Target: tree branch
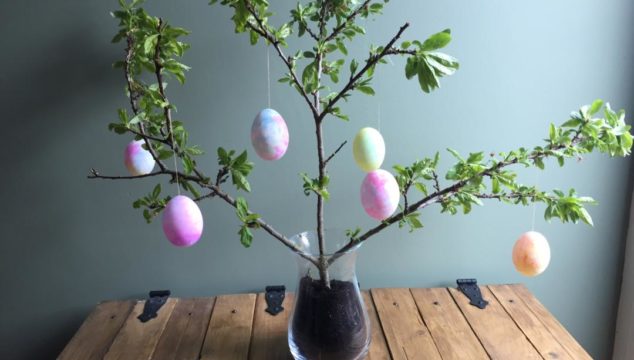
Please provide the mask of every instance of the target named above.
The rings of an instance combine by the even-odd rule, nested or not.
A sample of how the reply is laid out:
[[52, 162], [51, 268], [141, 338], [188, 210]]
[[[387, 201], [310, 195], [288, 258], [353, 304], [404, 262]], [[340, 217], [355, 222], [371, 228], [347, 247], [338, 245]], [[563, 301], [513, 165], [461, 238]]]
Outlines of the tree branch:
[[[100, 175], [97, 170], [91, 168], [91, 175], [88, 176], [89, 179], [101, 179], [120, 180], [137, 179], [162, 175], [170, 175], [173, 179], [176, 175], [180, 179], [191, 181], [197, 183], [198, 185], [211, 191], [212, 192], [196, 199], [197, 200], [208, 197], [216, 196], [222, 199], [228, 204], [237, 209], [236, 200], [226, 193], [218, 186], [214, 184], [209, 184], [205, 182], [205, 177], [188, 175], [168, 169], [154, 172], [149, 174], [132, 176], [108, 176]], [[255, 222], [265, 231], [291, 250], [312, 263], [319, 268], [319, 261], [313, 256], [306, 253], [291, 241], [266, 222], [262, 218], [258, 218]], [[249, 209], [248, 214], [253, 214]]]
[[[139, 113], [137, 102], [140, 95], [133, 88], [134, 79], [132, 77], [130, 70], [130, 64], [134, 50], [134, 39], [131, 34], [127, 34], [127, 42], [126, 55], [124, 61], [124, 73], [129, 94], [131, 108], [136, 117]], [[165, 170], [166, 167], [157, 155], [155, 150], [151, 143], [154, 138], [147, 135], [142, 121], [138, 122], [138, 133], [132, 129], [127, 129], [130, 131], [142, 137], [150, 154], [161, 170]]]
[[163, 24], [162, 18], [159, 18], [159, 24], [157, 28], [157, 33], [158, 33], [153, 60], [155, 68], [155, 75], [157, 80], [159, 92], [163, 101], [169, 105], [163, 107], [164, 115], [166, 122], [167, 134], [166, 138], [170, 139], [171, 147], [176, 153], [176, 144], [173, 143], [171, 139], [173, 139], [172, 135], [172, 124], [171, 107], [167, 98], [165, 94], [164, 81], [163, 83], [162, 72], [163, 66], [161, 62], [160, 56], [161, 50], [160, 46], [161, 40], [161, 28]]
[[280, 43], [267, 29], [262, 20], [248, 1], [247, 0], [246, 5], [248, 10], [256, 21], [256, 25], [250, 22], [246, 23], [249, 28], [257, 33], [271, 43], [279, 56], [288, 69], [293, 82], [304, 99], [307, 103], [314, 117], [318, 117], [318, 112], [306, 92], [303, 85], [297, 76], [294, 70], [293, 65], [289, 59], [284, 54], [281, 48]]
[[389, 51], [405, 30], [409, 27], [409, 23], [405, 23], [399, 30], [396, 35], [392, 38], [379, 54], [371, 55], [366, 61], [365, 66], [356, 73], [352, 75], [347, 83], [341, 91], [332, 99], [328, 103], [320, 114], [319, 117], [321, 121], [330, 111], [337, 102], [356, 86], [356, 82], [371, 68], [375, 65], [385, 56], [389, 55]]
[[325, 160], [324, 165], [327, 165], [330, 160], [347, 144], [347, 140], [340, 145], [339, 146], [329, 157]]
[[329, 34], [323, 42], [328, 42], [332, 40], [338, 36], [348, 24], [356, 18], [363, 9], [367, 7], [371, 0], [365, 0], [362, 4], [357, 7], [352, 13], [348, 15], [344, 21], [333, 29], [330, 35]]
[[[336, 252], [329, 260], [329, 265], [333, 263], [336, 259], [359, 244], [393, 224], [403, 219], [408, 215], [418, 210], [440, 201], [446, 196], [457, 192], [462, 188], [478, 177], [489, 176], [501, 169], [518, 163], [518, 159], [514, 158], [506, 161], [501, 161], [485, 170], [468, 178], [457, 182], [450, 186], [437, 190], [433, 193], [408, 206], [402, 211], [384, 220], [378, 225], [355, 238], [350, 239], [348, 243]], [[537, 157], [543, 159], [553, 155], [547, 152], [559, 150], [568, 147], [565, 145], [559, 145], [555, 146], [549, 146], [545, 149], [541, 151], [534, 151], [526, 160], [535, 160]], [[581, 131], [580, 129], [575, 136], [573, 141], [569, 146], [575, 145], [583, 140], [580, 135]], [[483, 195], [493, 199], [495, 197], [488, 195]]]

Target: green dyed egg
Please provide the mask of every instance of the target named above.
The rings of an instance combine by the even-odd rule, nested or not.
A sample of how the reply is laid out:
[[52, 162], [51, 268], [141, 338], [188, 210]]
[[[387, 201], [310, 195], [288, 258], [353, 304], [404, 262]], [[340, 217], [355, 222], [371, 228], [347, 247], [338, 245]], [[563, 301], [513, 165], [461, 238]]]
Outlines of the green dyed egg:
[[382, 135], [374, 128], [367, 127], [361, 129], [354, 138], [353, 145], [353, 156], [358, 166], [365, 172], [369, 172], [380, 168], [385, 158], [385, 144]]

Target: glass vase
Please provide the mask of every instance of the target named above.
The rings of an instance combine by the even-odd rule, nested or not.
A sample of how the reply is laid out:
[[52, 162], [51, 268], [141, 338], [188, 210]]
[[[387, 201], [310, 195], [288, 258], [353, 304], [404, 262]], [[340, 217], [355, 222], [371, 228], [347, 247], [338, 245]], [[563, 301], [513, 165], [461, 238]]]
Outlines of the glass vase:
[[[298, 269], [298, 283], [295, 294], [295, 305], [289, 320], [288, 339], [290, 350], [295, 359], [344, 360], [363, 359], [368, 351], [370, 340], [370, 324], [366, 308], [358, 284], [355, 267], [358, 245], [345, 253], [324, 255], [323, 260], [331, 262], [327, 269], [327, 276], [312, 262], [296, 253]], [[314, 232], [305, 232], [294, 236], [292, 240], [315, 258], [320, 259], [316, 251], [317, 237]], [[341, 234], [341, 239], [347, 239]]]

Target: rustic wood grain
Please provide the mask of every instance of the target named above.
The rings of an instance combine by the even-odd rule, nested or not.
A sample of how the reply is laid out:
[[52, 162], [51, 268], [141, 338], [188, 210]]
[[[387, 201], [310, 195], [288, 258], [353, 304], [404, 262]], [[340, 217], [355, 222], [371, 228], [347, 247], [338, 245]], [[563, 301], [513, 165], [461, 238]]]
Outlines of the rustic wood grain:
[[95, 308], [86, 319], [60, 355], [57, 359], [64, 360], [78, 359], [93, 360], [102, 359], [104, 356], [132, 310], [136, 302], [131, 300], [129, 301], [110, 301], [99, 304]]
[[198, 359], [209, 323], [215, 298], [203, 298], [181, 299], [177, 303], [161, 336], [152, 357], [153, 360], [189, 360]]
[[366, 360], [387, 360], [391, 359], [384, 333], [380, 322], [371, 296], [368, 291], [363, 291], [362, 293], [370, 321], [371, 327], [371, 341], [370, 346]]
[[593, 359], [563, 326], [530, 292], [524, 285], [520, 284], [509, 285], [513, 291], [539, 319], [548, 330], [567, 351], [574, 359]]
[[134, 308], [127, 318], [125, 323], [103, 359], [110, 360], [122, 360], [127, 359], [134, 360], [149, 359], [151, 358], [157, 343], [165, 327], [178, 300], [170, 297], [165, 304], [160, 309], [157, 314], [158, 316], [145, 323], [140, 322], [137, 318], [143, 311], [145, 301], [141, 301], [137, 302]]
[[290, 353], [288, 343], [288, 321], [294, 305], [294, 294], [286, 294], [283, 304], [284, 310], [274, 316], [265, 311], [267, 306], [264, 292], [257, 295], [255, 309], [253, 331], [251, 339], [251, 347], [249, 353], [249, 359], [254, 360], [282, 360], [293, 359]]
[[242, 294], [238, 295], [230, 295], [218, 296], [211, 317], [201, 355], [201, 359], [228, 360], [236, 360], [247, 359], [248, 355], [253, 322], [254, 311], [256, 300], [256, 294]]
[[483, 310], [469, 304], [468, 298], [457, 289], [450, 288], [449, 291], [463, 313], [488, 354], [493, 359], [543, 359], [537, 351], [495, 298], [486, 287], [480, 287], [482, 295], [485, 300], [489, 301], [489, 305]]
[[406, 359], [442, 359], [426, 326], [420, 316], [409, 289], [405, 288], [397, 288], [395, 289], [372, 289], [371, 293], [387, 342], [392, 358], [396, 360]]
[[[469, 299], [456, 289], [377, 289], [362, 293], [371, 323], [372, 339], [367, 360], [409, 359], [513, 359], [592, 359], [566, 330], [523, 285], [492, 285], [481, 289], [483, 297], [491, 302], [484, 311], [469, 305]], [[158, 313], [158, 317], [142, 324], [136, 317], [143, 312], [144, 301], [117, 301], [100, 303], [84, 322], [58, 358], [63, 360], [78, 359], [157, 359], [192, 360], [196, 359], [245, 360], [284, 360], [291, 359], [287, 342], [287, 327], [294, 300], [293, 294], [287, 294], [284, 304], [285, 310], [274, 317], [265, 312], [266, 302], [263, 294], [246, 294], [181, 300], [170, 298]]]
[[544, 359], [573, 359], [541, 322], [526, 305], [513, 291], [508, 285], [498, 285], [496, 286], [488, 286], [489, 289], [510, 316], [541, 355]]
[[430, 288], [428, 289], [411, 289], [412, 295], [430, 333], [441, 355], [443, 360], [454, 359], [490, 359], [481, 344], [469, 325], [467, 321], [447, 290], [446, 288]]

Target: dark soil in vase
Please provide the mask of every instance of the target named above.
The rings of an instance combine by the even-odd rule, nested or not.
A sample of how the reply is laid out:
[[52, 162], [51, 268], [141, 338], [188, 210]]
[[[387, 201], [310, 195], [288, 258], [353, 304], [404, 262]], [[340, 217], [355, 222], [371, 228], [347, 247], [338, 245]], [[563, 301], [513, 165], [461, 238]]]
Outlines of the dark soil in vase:
[[354, 284], [346, 281], [332, 280], [329, 289], [324, 286], [320, 280], [314, 280], [307, 276], [301, 279], [296, 295], [295, 314], [293, 318], [292, 329], [293, 340], [303, 355], [308, 359], [318, 359], [323, 360], [334, 359], [341, 360], [358, 358], [364, 351], [369, 340], [367, 320], [365, 316], [362, 299], [357, 292]]

